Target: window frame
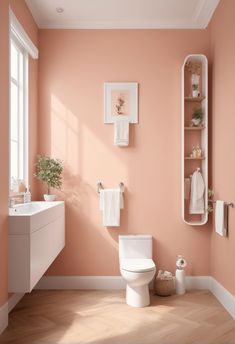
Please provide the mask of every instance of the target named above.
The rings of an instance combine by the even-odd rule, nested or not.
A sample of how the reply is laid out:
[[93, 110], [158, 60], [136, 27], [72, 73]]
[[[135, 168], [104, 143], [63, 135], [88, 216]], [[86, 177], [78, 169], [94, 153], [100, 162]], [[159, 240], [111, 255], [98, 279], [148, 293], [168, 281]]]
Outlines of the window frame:
[[[17, 106], [18, 110], [17, 112], [18, 121], [20, 120], [23, 122], [22, 129], [22, 133], [20, 133], [20, 126], [18, 122], [18, 150], [18, 155], [19, 159], [17, 168], [18, 170], [18, 179], [20, 168], [23, 172], [22, 178], [27, 188], [29, 187], [29, 182], [28, 178], [29, 172], [28, 149], [29, 151], [28, 138], [29, 133], [28, 128], [28, 103], [29, 99], [28, 86], [28, 65], [28, 52], [24, 48], [21, 43], [14, 34], [10, 31], [9, 48], [9, 92], [10, 96], [9, 107], [9, 143], [10, 147], [9, 152], [9, 189], [11, 193], [12, 178], [11, 173], [11, 142], [13, 141], [11, 135], [11, 126], [12, 122], [11, 107], [11, 85], [12, 83], [16, 85], [18, 90], [18, 102]], [[13, 44], [18, 53], [22, 53], [22, 75], [20, 79], [16, 80], [12, 77], [11, 72], [11, 45]], [[18, 74], [20, 69], [20, 63], [18, 58]], [[22, 82], [22, 88], [19, 87]], [[19, 112], [22, 111], [22, 114]]]

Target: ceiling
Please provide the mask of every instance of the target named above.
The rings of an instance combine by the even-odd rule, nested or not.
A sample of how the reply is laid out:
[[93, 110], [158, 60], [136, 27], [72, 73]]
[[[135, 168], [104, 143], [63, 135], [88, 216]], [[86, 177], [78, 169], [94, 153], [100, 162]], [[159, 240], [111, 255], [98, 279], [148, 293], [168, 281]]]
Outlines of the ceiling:
[[[131, 29], [152, 28], [177, 29], [184, 28], [197, 29], [206, 28], [212, 16], [212, 15], [220, 0], [25, 0], [36, 22], [40, 28], [63, 28], [67, 29], [71, 28], [92, 29], [113, 29], [117, 28], [124, 29], [126, 28]], [[56, 9], [63, 11], [62, 13], [58, 13]]]

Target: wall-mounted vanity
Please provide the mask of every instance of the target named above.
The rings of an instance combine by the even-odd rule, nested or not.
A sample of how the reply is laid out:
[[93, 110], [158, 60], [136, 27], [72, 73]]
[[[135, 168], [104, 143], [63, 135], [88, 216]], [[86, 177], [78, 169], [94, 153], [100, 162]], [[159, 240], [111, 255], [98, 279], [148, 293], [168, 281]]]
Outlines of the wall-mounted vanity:
[[56, 202], [33, 202], [16, 206], [9, 209], [9, 230], [8, 237], [9, 241], [8, 260], [8, 287], [9, 292], [30, 292], [52, 263], [61, 251], [65, 245], [65, 213], [64, 202], [60, 201]]

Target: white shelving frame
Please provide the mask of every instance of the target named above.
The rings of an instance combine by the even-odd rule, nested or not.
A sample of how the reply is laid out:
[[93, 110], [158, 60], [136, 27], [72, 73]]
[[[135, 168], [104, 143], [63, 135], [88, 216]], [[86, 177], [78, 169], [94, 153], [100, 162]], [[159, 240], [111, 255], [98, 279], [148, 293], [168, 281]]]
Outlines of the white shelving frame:
[[205, 192], [204, 196], [205, 202], [205, 208], [207, 211], [208, 197], [208, 61], [206, 55], [197, 54], [193, 54], [187, 56], [184, 61], [182, 68], [181, 81], [181, 110], [182, 108], [181, 117], [181, 200], [182, 218], [185, 223], [190, 225], [197, 226], [203, 225], [207, 223], [208, 219], [208, 213], [206, 210], [205, 214], [201, 215], [201, 220], [191, 221], [186, 220], [185, 215], [184, 183], [185, 175], [185, 164], [191, 164], [190, 160], [185, 160], [185, 135], [188, 130], [185, 130], [185, 104], [187, 96], [185, 94], [185, 66], [187, 61], [191, 60], [196, 61], [200, 61], [202, 66], [201, 79], [202, 77], [202, 87], [201, 92], [203, 99], [199, 101], [203, 110], [204, 117], [203, 118], [204, 127], [201, 131], [201, 146], [204, 155], [204, 159], [200, 161], [201, 171], [204, 180], [205, 186]]

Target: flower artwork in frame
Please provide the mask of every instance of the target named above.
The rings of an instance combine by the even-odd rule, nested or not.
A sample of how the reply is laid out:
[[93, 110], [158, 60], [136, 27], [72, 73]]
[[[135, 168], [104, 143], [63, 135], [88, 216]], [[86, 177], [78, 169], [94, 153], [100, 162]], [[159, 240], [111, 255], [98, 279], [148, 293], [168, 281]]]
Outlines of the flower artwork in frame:
[[107, 82], [104, 86], [104, 96], [105, 114], [104, 123], [114, 123], [116, 118], [125, 117], [129, 119], [129, 123], [138, 123], [138, 84], [133, 82], [124, 83], [120, 82]]

